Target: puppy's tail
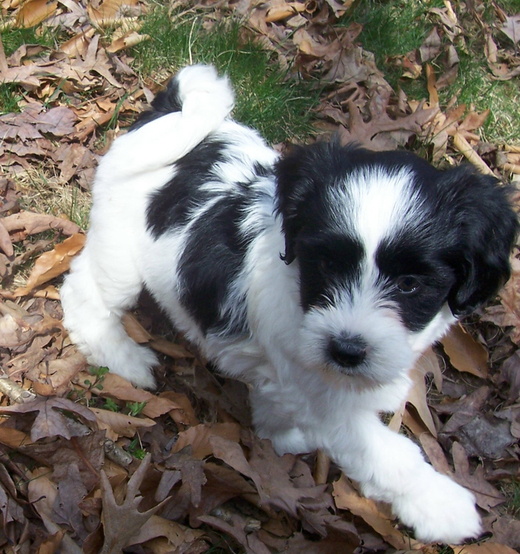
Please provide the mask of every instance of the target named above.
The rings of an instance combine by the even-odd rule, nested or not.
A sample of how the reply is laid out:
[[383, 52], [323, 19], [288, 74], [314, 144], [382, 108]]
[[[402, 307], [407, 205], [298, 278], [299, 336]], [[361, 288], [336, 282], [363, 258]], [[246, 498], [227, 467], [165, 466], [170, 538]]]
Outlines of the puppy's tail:
[[186, 98], [194, 91], [201, 91], [206, 90], [213, 99], [222, 103], [232, 109], [234, 101], [233, 93], [227, 77], [218, 77], [216, 70], [213, 66], [196, 65], [186, 67], [177, 73], [168, 83], [166, 88], [158, 93], [151, 103], [151, 109], [141, 113], [129, 130], [135, 130], [152, 121], [169, 113], [182, 111]]
[[196, 65], [184, 68], [172, 79], [165, 90], [159, 93], [152, 103], [151, 109], [140, 116], [127, 134], [119, 137], [113, 144], [107, 155], [103, 158], [98, 171], [98, 179], [112, 181], [116, 178], [146, 173], [170, 165], [190, 151], [212, 133], [217, 130], [229, 115], [234, 105], [234, 95], [226, 76], [220, 77], [213, 66]]

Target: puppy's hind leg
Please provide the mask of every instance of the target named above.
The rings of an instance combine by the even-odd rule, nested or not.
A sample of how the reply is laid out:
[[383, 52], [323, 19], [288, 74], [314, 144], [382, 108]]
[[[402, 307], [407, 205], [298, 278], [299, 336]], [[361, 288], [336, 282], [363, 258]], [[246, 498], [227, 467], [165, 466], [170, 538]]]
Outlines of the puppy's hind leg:
[[166, 92], [153, 103], [153, 110], [128, 133], [118, 138], [101, 161], [93, 188], [93, 205], [90, 228], [85, 249], [74, 263], [61, 291], [65, 327], [69, 330], [71, 339], [87, 357], [91, 363], [108, 368], [139, 386], [149, 388], [155, 386], [150, 368], [157, 363], [155, 355], [149, 350], [135, 343], [126, 333], [121, 320], [122, 313], [134, 305], [142, 286], [141, 256], [146, 240], [146, 206], [150, 193], [165, 184], [172, 175], [171, 164], [187, 153], [221, 125], [233, 107], [233, 93], [226, 78], [218, 76], [214, 68], [205, 66], [193, 66], [184, 69], [173, 79]]
[[101, 367], [108, 367], [110, 371], [124, 377], [141, 388], [155, 388], [155, 382], [150, 369], [158, 363], [155, 354], [147, 348], [139, 345], [129, 337], [122, 323], [121, 318], [125, 310], [133, 306], [141, 289], [141, 283], [137, 273], [126, 260], [118, 259], [117, 253], [102, 255], [103, 265], [98, 264], [99, 252], [87, 240], [87, 245], [82, 253], [73, 263], [71, 274], [67, 277], [60, 291], [61, 300], [64, 311], [64, 326], [68, 329], [71, 339], [92, 364]]

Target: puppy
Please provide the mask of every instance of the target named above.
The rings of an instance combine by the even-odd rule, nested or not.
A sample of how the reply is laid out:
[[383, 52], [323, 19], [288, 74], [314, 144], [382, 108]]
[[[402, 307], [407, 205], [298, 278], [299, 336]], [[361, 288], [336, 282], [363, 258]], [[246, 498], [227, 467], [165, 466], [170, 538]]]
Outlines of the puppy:
[[494, 179], [465, 166], [442, 172], [408, 152], [372, 152], [356, 146], [343, 147], [335, 142], [298, 147], [281, 159], [254, 131], [229, 119], [234, 97], [226, 78], [219, 78], [212, 67], [194, 66], [183, 69], [154, 100], [150, 111], [143, 113], [128, 133], [118, 138], [100, 164], [93, 190], [93, 207], [86, 245], [61, 289], [66, 325], [72, 339], [93, 364], [106, 367], [141, 387], [154, 388], [151, 368], [158, 362], [153, 352], [129, 339], [120, 320], [125, 311], [133, 307], [143, 286], [149, 290], [174, 323], [223, 373], [249, 383], [254, 424], [259, 436], [271, 439], [278, 453], [304, 453], [320, 448], [357, 482], [366, 496], [391, 503], [394, 513], [422, 540], [457, 543], [480, 534], [480, 520], [471, 493], [426, 464], [417, 445], [381, 424], [379, 412], [398, 409], [410, 388], [408, 372], [423, 351], [446, 332], [451, 324], [495, 295], [509, 275], [509, 256], [519, 226], [504, 191]]

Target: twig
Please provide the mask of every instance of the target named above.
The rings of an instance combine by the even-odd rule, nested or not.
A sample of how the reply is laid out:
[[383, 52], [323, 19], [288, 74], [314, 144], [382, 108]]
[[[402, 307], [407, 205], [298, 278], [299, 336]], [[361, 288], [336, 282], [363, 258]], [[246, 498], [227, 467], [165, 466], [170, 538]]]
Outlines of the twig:
[[110, 439], [106, 439], [104, 443], [104, 448], [105, 454], [110, 460], [123, 467], [128, 468], [132, 462], [133, 458], [130, 454], [120, 447]]
[[317, 485], [325, 484], [327, 481], [330, 465], [330, 458], [324, 453], [320, 449], [317, 452], [316, 464], [314, 474], [314, 478]]
[[483, 174], [494, 175], [492, 171], [489, 167], [484, 161], [476, 152], [462, 134], [456, 132], [453, 137], [453, 144], [456, 149], [467, 158], [469, 162], [476, 166]]
[[36, 398], [35, 394], [29, 391], [24, 389], [19, 385], [15, 382], [8, 378], [8, 376], [4, 373], [0, 373], [0, 392], [9, 397], [12, 401], [20, 404], [32, 401]]

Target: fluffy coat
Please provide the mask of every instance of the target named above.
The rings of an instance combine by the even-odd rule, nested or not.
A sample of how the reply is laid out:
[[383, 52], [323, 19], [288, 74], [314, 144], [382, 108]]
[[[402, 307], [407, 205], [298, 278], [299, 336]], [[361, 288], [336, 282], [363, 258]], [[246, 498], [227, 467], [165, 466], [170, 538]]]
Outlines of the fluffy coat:
[[270, 439], [278, 453], [323, 450], [372, 498], [391, 503], [394, 513], [423, 540], [456, 543], [480, 533], [480, 519], [471, 493], [426, 463], [417, 445], [381, 424], [379, 412], [396, 410], [406, 398], [410, 385], [408, 372], [425, 349], [444, 334], [454, 321], [494, 296], [509, 274], [508, 258], [516, 236], [517, 222], [503, 189], [494, 179], [465, 166], [442, 172], [408, 152], [372, 152], [334, 142], [297, 147], [281, 160], [256, 132], [229, 119], [234, 99], [227, 78], [219, 78], [212, 67], [196, 66], [183, 69], [126, 134], [118, 138], [100, 164], [93, 190], [91, 224], [85, 247], [60, 291], [70, 336], [92, 363], [106, 367], [141, 387], [154, 388], [151, 368], [158, 362], [153, 352], [129, 339], [120, 320], [125, 310], [132, 308], [144, 286], [149, 290], [179, 330], [224, 374], [249, 383], [254, 426], [259, 435]]

